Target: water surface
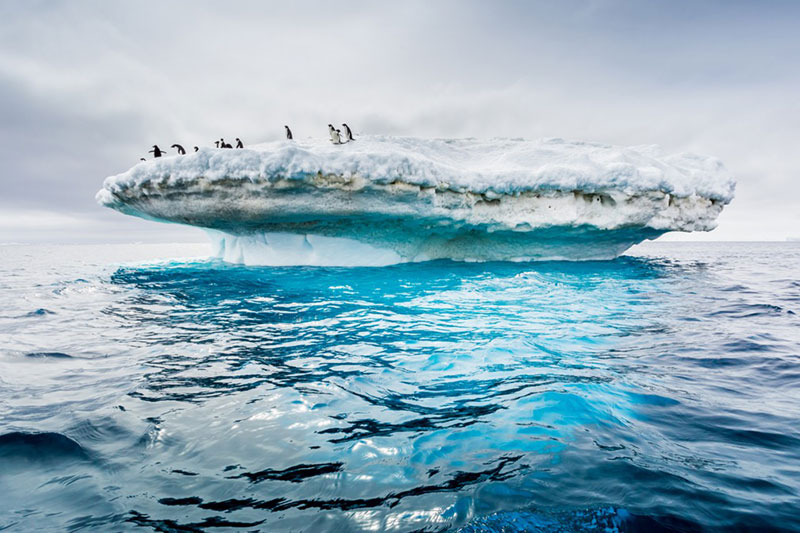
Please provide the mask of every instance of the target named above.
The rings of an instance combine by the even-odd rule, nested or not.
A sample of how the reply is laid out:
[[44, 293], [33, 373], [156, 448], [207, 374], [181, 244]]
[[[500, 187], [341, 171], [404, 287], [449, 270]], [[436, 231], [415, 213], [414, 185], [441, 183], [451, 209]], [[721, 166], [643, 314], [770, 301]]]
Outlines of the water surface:
[[378, 268], [239, 267], [202, 259], [144, 260], [202, 255], [202, 246], [0, 246], [0, 530], [141, 531], [255, 530], [270, 531], [589, 531], [800, 530], [800, 243], [653, 244], [612, 262], [512, 264], [435, 262]]

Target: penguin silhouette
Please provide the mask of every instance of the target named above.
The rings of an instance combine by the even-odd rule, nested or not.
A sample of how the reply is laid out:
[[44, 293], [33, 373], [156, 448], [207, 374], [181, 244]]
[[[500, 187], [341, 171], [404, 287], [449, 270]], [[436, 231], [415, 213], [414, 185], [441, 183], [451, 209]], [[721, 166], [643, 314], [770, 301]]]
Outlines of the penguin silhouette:
[[214, 141], [216, 147], [219, 148], [220, 148], [220, 141]]
[[184, 155], [186, 154], [185, 150], [181, 145], [177, 144], [174, 144], [170, 147], [177, 149], [178, 154], [180, 155]]
[[194, 146], [194, 152], [198, 152], [199, 148], [198, 146]]
[[236, 148], [239, 149], [244, 148], [244, 146], [242, 142], [239, 138], [236, 138]]
[[146, 161], [146, 159], [144, 158], [140, 158], [140, 161]]
[[293, 138], [292, 133], [290, 129], [286, 124], [285, 127], [284, 125], [286, 132], [286, 137], [288, 140], [292, 140]]
[[151, 150], [147, 153], [153, 153], [154, 158], [158, 158], [162, 156], [162, 154], [166, 151], [162, 151], [157, 145], [153, 145], [153, 150]]
[[220, 141], [220, 148], [232, 148], [232, 147], [229, 143], [225, 143], [224, 138], [221, 138]]
[[352, 134], [352, 132], [349, 126], [345, 123], [342, 124], [345, 129], [345, 133], [347, 141], [353, 141], [355, 140]]

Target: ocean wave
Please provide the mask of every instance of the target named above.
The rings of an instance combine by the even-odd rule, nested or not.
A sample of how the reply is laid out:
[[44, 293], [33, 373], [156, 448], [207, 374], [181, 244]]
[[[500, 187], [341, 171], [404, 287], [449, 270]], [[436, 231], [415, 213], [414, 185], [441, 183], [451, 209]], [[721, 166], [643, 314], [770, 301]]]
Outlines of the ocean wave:
[[92, 461], [92, 454], [75, 441], [61, 433], [49, 432], [38, 433], [34, 432], [21, 432], [17, 431], [0, 435], [0, 461], [4, 461], [7, 469], [17, 461], [22, 460], [34, 463], [74, 460], [83, 461]]

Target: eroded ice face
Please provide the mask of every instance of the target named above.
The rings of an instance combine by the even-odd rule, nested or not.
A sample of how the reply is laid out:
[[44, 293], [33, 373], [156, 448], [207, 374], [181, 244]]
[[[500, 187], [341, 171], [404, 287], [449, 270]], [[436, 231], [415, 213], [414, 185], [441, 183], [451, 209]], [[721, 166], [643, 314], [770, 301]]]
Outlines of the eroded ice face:
[[315, 141], [269, 143], [234, 152], [210, 149], [137, 165], [125, 173], [107, 178], [96, 199], [102, 204], [131, 215], [155, 220], [193, 225], [213, 230], [222, 257], [231, 261], [258, 264], [374, 264], [443, 258], [466, 260], [612, 259], [632, 245], [668, 231], [706, 231], [714, 228], [718, 214], [733, 197], [734, 181], [717, 159], [689, 154], [662, 155], [656, 147], [629, 148], [559, 140], [435, 140], [383, 137], [364, 137], [343, 147]]

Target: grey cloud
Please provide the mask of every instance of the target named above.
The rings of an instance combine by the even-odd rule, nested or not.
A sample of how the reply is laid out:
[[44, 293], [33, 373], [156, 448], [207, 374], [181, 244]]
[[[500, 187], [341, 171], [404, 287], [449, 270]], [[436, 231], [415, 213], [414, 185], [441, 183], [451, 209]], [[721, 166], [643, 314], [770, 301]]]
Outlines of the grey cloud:
[[[0, 178], [0, 208], [51, 210], [110, 228], [116, 215], [94, 205], [93, 196], [104, 176], [125, 170], [154, 143], [208, 144], [221, 136], [255, 142], [281, 137], [283, 123], [291, 124], [296, 136], [324, 135], [327, 122], [347, 121], [362, 132], [431, 136], [501, 136], [582, 138], [618, 144], [661, 144], [670, 151], [691, 150], [720, 156], [739, 179], [738, 196], [712, 238], [779, 238], [798, 234], [799, 201], [787, 193], [800, 173], [800, 163], [793, 155], [800, 126], [800, 108], [795, 100], [800, 83], [800, 42], [795, 35], [800, 17], [800, 5], [792, 2], [636, 2], [597, 0], [565, 3], [507, 2], [243, 2], [229, 3], [188, 1], [127, 3], [95, 1], [5, 3], [0, 5], [0, 152], [4, 165]], [[154, 223], [132, 221], [116, 224], [108, 239], [125, 232], [140, 235], [163, 230]]]

